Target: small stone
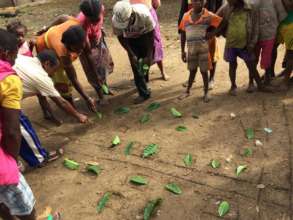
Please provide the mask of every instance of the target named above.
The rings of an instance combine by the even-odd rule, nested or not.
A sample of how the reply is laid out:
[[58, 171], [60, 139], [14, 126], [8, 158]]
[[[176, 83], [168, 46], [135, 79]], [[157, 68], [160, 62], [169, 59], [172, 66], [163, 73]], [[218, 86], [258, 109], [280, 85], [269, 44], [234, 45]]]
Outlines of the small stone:
[[230, 163], [232, 160], [233, 156], [231, 155], [224, 160], [228, 163]]
[[263, 144], [260, 140], [256, 140], [255, 143], [256, 146], [259, 147], [263, 146]]
[[143, 219], [143, 217], [139, 215], [137, 215], [136, 218], [138, 220]]
[[230, 117], [232, 120], [236, 118], [236, 114], [234, 113], [230, 113]]
[[264, 189], [266, 186], [263, 184], [258, 184], [257, 187], [257, 189]]

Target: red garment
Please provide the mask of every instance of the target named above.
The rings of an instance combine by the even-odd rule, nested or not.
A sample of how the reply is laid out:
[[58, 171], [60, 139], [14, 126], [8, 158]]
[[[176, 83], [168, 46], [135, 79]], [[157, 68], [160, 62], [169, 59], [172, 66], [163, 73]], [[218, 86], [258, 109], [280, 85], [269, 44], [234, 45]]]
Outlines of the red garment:
[[100, 21], [94, 24], [87, 19], [85, 15], [81, 12], [79, 14], [76, 18], [80, 22], [84, 29], [87, 35], [88, 40], [91, 41], [95, 41], [99, 42], [102, 36], [102, 30], [104, 22], [104, 18], [105, 10], [104, 6], [102, 6], [101, 14], [100, 15]]

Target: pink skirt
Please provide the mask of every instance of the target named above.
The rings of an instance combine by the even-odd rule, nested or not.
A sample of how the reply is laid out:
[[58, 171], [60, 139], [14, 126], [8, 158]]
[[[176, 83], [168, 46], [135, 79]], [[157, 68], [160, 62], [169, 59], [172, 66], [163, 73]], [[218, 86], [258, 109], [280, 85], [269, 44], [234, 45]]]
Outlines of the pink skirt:
[[150, 11], [153, 17], [156, 24], [154, 31], [154, 50], [153, 63], [156, 63], [163, 60], [163, 48], [161, 36], [160, 27], [158, 17], [155, 9], [153, 8], [151, 8]]

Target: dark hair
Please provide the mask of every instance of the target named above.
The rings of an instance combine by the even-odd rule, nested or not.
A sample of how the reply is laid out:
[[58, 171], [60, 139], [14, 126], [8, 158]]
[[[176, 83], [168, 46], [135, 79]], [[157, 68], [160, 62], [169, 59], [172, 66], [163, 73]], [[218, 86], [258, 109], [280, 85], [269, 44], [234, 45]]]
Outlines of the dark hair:
[[97, 20], [99, 19], [99, 15], [100, 15], [102, 9], [102, 5], [100, 1], [101, 0], [83, 0], [80, 5], [80, 9], [83, 14], [87, 17], [93, 18]]
[[11, 51], [17, 51], [18, 49], [18, 42], [17, 37], [13, 34], [3, 29], [0, 29], [0, 50]]
[[16, 20], [11, 22], [6, 26], [7, 30], [8, 31], [12, 33], [17, 33], [17, 29], [21, 28], [25, 28], [24, 29], [27, 33], [27, 27], [18, 20]]
[[69, 27], [63, 34], [62, 37], [61, 42], [67, 46], [73, 46], [79, 44], [80, 44], [85, 41], [86, 35], [84, 29], [79, 25]]
[[37, 57], [40, 61], [42, 63], [48, 61], [49, 61], [51, 66], [56, 66], [58, 63], [58, 59], [57, 55], [54, 51], [50, 49], [46, 49], [46, 50], [41, 51], [43, 52], [38, 53]]

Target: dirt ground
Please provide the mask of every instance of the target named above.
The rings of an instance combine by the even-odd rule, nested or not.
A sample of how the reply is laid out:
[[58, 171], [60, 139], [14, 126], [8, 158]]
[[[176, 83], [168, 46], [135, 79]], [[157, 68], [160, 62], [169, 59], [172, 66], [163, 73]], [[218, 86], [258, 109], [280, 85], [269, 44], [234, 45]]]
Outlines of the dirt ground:
[[[115, 63], [115, 71], [109, 78], [109, 84], [117, 94], [109, 98], [110, 104], [99, 109], [103, 114], [103, 120], [97, 120], [93, 114], [89, 114], [91, 122], [84, 125], [79, 124], [55, 107], [58, 117], [63, 119], [64, 123], [60, 128], [43, 120], [36, 98], [25, 100], [23, 105], [25, 113], [29, 116], [39, 135], [43, 145], [50, 149], [65, 148], [65, 157], [78, 161], [82, 165], [78, 171], [70, 171], [63, 167], [63, 158], [43, 168], [30, 171], [25, 175], [33, 190], [37, 199], [36, 207], [40, 215], [48, 206], [61, 212], [64, 220], [92, 220], [96, 219], [107, 220], [127, 220], [142, 219], [144, 205], [150, 200], [162, 197], [163, 201], [153, 219], [162, 220], [209, 220], [218, 219], [217, 210], [219, 202], [225, 200], [231, 204], [230, 213], [223, 219], [260, 220], [282, 220], [293, 219], [292, 189], [293, 179], [292, 171], [293, 149], [292, 141], [293, 131], [293, 92], [269, 94], [257, 93], [249, 94], [245, 92], [248, 80], [248, 73], [241, 60], [238, 70], [238, 97], [232, 97], [227, 94], [230, 84], [228, 76], [228, 65], [223, 61], [219, 61], [216, 78], [216, 87], [211, 93], [213, 100], [207, 104], [202, 103], [202, 80], [198, 74], [191, 98], [179, 101], [178, 97], [184, 90], [182, 84], [188, 77], [186, 65], [181, 62], [176, 20], [180, 1], [165, 1], [159, 12], [164, 43], [166, 72], [171, 76], [171, 80], [167, 82], [159, 80], [160, 75], [156, 66], [152, 68], [151, 80], [152, 98], [143, 105], [136, 106], [131, 103], [136, 95], [129, 63], [126, 55], [111, 32], [110, 21], [112, 1], [106, 1], [107, 15], [105, 28], [108, 35], [107, 41], [110, 47]], [[60, 13], [76, 13], [79, 0], [54, 1], [48, 4], [22, 9], [19, 18], [30, 27], [30, 32], [35, 31]], [[142, 125], [139, 121], [147, 106], [154, 101], [161, 103], [161, 108], [151, 113], [151, 122]], [[88, 175], [84, 170], [87, 161], [95, 161], [104, 169], [98, 177]], [[145, 146], [152, 143], [159, 144], [159, 153], [148, 159], [142, 159], [141, 154]], [[96, 207], [98, 202], [105, 192], [112, 192], [110, 200], [101, 214], [97, 214]], [[140, 174], [149, 180], [148, 186], [135, 186], [129, 183], [129, 177]], [[256, 130], [256, 138], [263, 142], [263, 146], [255, 146], [254, 140], [249, 141], [245, 136], [245, 129], [250, 127]], [[177, 183], [184, 192], [180, 195], [175, 195], [165, 190], [164, 186], [171, 182]], [[79, 63], [76, 63], [79, 77], [88, 92], [95, 97], [93, 89], [87, 83]], [[191, 167], [184, 167], [183, 158], [188, 153], [192, 155], [194, 161]], [[114, 114], [114, 110], [122, 106], [130, 107], [130, 113], [123, 115]], [[123, 155], [125, 147], [131, 141], [136, 142], [130, 156]], [[247, 170], [238, 177], [234, 174], [237, 165], [248, 165]], [[174, 119], [169, 112], [173, 106], [183, 114], [182, 118]], [[117, 135], [121, 138], [121, 145], [110, 149], [112, 138]], [[213, 169], [208, 165], [214, 158], [221, 162], [220, 169]], [[276, 72], [281, 70], [281, 60], [285, 49], [281, 48]], [[252, 148], [253, 154], [247, 158], [243, 154], [244, 148]], [[174, 129], [181, 124], [188, 128], [188, 132], [179, 132]], [[77, 100], [78, 108], [83, 111], [87, 110], [82, 100]], [[267, 135], [264, 131], [265, 127], [272, 128], [273, 133]], [[223, 52], [224, 40], [220, 39], [220, 48]], [[230, 117], [230, 113], [237, 115], [233, 121]], [[198, 114], [198, 119], [193, 118], [192, 114]], [[0, 25], [6, 20], [1, 18]]]

